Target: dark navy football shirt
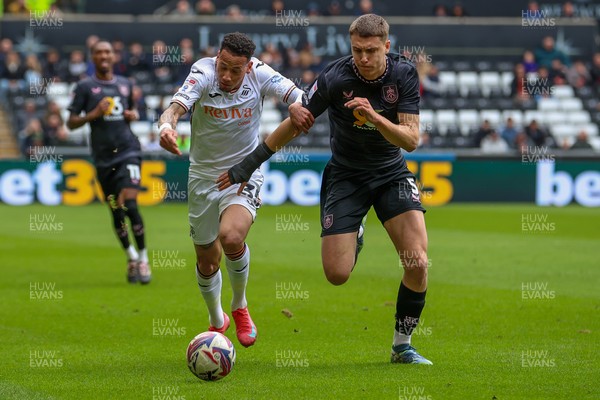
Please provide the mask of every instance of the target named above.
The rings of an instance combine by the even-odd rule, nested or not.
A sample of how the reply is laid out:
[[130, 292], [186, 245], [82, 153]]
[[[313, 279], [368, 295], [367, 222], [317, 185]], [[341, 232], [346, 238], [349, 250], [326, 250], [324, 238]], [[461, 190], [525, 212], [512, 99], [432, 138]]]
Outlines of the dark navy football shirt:
[[419, 114], [419, 81], [415, 66], [404, 57], [394, 54], [386, 54], [386, 70], [380, 78], [370, 81], [360, 75], [351, 56], [345, 56], [329, 64], [316, 80], [303, 100], [303, 105], [316, 117], [328, 109], [330, 124], [330, 142], [333, 162], [349, 168], [373, 169], [395, 165], [404, 166], [405, 162], [400, 148], [387, 141], [374, 125], [367, 121], [364, 115], [355, 110], [345, 107], [344, 104], [355, 97], [367, 98], [375, 111], [394, 123], [399, 124], [398, 113]]
[[141, 156], [140, 142], [130, 129], [129, 123], [124, 118], [123, 111], [133, 109], [132, 90], [131, 82], [120, 76], [115, 76], [111, 81], [102, 81], [93, 76], [84, 79], [79, 82], [74, 90], [72, 103], [67, 110], [79, 116], [81, 111], [89, 112], [94, 109], [104, 97], [108, 97], [110, 104], [109, 108], [102, 117], [90, 122], [91, 132], [91, 141], [92, 157], [96, 166], [101, 167], [113, 165], [123, 161], [128, 158]]

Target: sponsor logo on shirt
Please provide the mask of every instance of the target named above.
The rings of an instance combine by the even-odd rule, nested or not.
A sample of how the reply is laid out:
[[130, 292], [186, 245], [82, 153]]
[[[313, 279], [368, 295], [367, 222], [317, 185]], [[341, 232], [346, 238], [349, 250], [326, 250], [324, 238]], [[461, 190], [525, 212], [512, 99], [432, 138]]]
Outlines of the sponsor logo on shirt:
[[232, 119], [237, 119], [248, 118], [252, 117], [252, 108], [236, 108], [224, 109], [216, 108], [209, 106], [204, 106], [204, 113], [214, 118], [227, 120]]
[[180, 93], [179, 92], [175, 94], [175, 97], [181, 97], [189, 101], [190, 99], [191, 98], [187, 95], [182, 93]]
[[[356, 109], [353, 110], [353, 115], [356, 119], [353, 124], [353, 127], [360, 129], [369, 130], [377, 130], [377, 129], [374, 124], [373, 124], [367, 120], [366, 116], [360, 111]], [[383, 110], [376, 110], [374, 111], [380, 114]]]

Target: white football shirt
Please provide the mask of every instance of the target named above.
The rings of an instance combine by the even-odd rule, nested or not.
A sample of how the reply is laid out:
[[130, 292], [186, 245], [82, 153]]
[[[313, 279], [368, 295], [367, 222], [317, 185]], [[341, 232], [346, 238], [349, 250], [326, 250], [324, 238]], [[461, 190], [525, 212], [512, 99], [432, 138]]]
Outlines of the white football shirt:
[[241, 87], [234, 93], [225, 92], [219, 89], [216, 68], [216, 57], [203, 58], [194, 63], [188, 76], [172, 100], [192, 113], [191, 124], [190, 177], [215, 180], [221, 173], [226, 171], [239, 162], [259, 145], [259, 125], [264, 96], [275, 96], [286, 104], [290, 104], [297, 100], [303, 92], [292, 82], [255, 57], [250, 58], [253, 63], [250, 73], [245, 74]]

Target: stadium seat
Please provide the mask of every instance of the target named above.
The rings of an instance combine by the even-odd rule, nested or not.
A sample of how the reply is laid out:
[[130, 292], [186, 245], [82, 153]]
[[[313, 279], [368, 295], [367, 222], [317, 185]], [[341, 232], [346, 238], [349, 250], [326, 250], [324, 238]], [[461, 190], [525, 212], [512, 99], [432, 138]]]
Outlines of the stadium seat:
[[190, 136], [191, 134], [191, 124], [188, 122], [178, 122], [177, 125], [177, 131], [179, 135], [186, 135]]
[[474, 68], [473, 67], [469, 61], [454, 61], [452, 64], [451, 69], [458, 72], [467, 71], [468, 71]]
[[434, 112], [431, 110], [425, 110], [421, 109], [420, 112], [420, 130], [421, 132], [430, 130], [434, 123]]
[[524, 112], [524, 117], [523, 119], [524, 125], [529, 125], [532, 120], [536, 120], [539, 124], [540, 123], [542, 122], [544, 118], [544, 114], [542, 111], [534, 110], [528, 110]]
[[504, 62], [498, 62], [496, 65], [496, 69], [501, 72], [512, 72], [514, 68], [514, 64], [512, 62], [506, 61], [502, 61]]
[[480, 110], [480, 117], [481, 121], [487, 120], [490, 122], [491, 126], [496, 128], [500, 127], [503, 123], [502, 117], [500, 111], [496, 109], [488, 109], [484, 110]]
[[166, 109], [169, 105], [173, 97], [172, 95], [166, 95], [161, 97], [161, 103], [159, 108], [162, 109], [162, 108]]
[[565, 98], [560, 100], [560, 107], [562, 110], [569, 111], [578, 111], [583, 110], [583, 103], [581, 99], [577, 98]]
[[567, 113], [567, 122], [573, 124], [587, 124], [591, 122], [590, 114], [586, 111], [573, 111]]
[[462, 71], [464, 72], [459, 72], [457, 78], [458, 88], [462, 96], [467, 96], [474, 92], [475, 90], [479, 90], [478, 78], [478, 74], [473, 71]]
[[65, 82], [53, 82], [46, 87], [47, 92], [47, 96], [52, 99], [61, 96], [67, 96], [71, 93], [71, 88], [69, 84]]
[[458, 123], [460, 131], [463, 135], [468, 134], [469, 131], [473, 129], [479, 125], [479, 114], [476, 110], [473, 109], [469, 110], [458, 110]]
[[554, 98], [540, 98], [538, 102], [538, 109], [541, 111], [551, 111], [558, 110], [560, 107], [561, 103], [558, 99]]
[[490, 71], [494, 68], [492, 68], [492, 63], [487, 61], [478, 61], [475, 63], [475, 67], [479, 72]]
[[574, 91], [572, 87], [567, 85], [559, 85], [552, 87], [552, 92], [554, 97], [557, 98], [570, 98], [574, 97]]
[[502, 73], [501, 78], [502, 86], [506, 95], [509, 95], [511, 90], [511, 85], [514, 78], [514, 73], [511, 71], [506, 71]]
[[589, 137], [589, 142], [596, 151], [600, 151], [600, 137], [591, 137], [590, 139]]
[[145, 96], [145, 101], [148, 108], [151, 109], [156, 110], [160, 108], [161, 102], [161, 97], [156, 95], [149, 95]]
[[279, 124], [282, 120], [282, 118], [281, 113], [277, 110], [273, 108], [274, 109], [269, 109], [265, 108], [262, 113], [261, 116], [261, 123], [264, 123], [275, 122]]
[[544, 114], [543, 123], [550, 126], [565, 124], [567, 121], [567, 116], [564, 112], [560, 111], [546, 111]]
[[89, 124], [86, 124], [81, 127], [73, 130], [69, 130], [68, 133], [68, 137], [70, 141], [83, 145], [87, 145], [88, 141], [89, 134], [91, 131]]
[[557, 140], [562, 138], [565, 137], [576, 135], [577, 131], [576, 127], [574, 125], [566, 124], [558, 124], [551, 127], [551, 131], [552, 135], [554, 135]]
[[130, 127], [133, 133], [137, 136], [141, 138], [142, 137], [147, 137], [149, 134], [151, 130], [151, 123], [147, 121], [134, 121], [130, 123]]
[[593, 89], [589, 87], [582, 87], [577, 89], [577, 97], [579, 97], [583, 99], [590, 99], [595, 97]]
[[599, 126], [593, 123], [588, 123], [590, 124], [578, 125], [577, 127], [577, 131], [579, 132], [583, 130], [587, 133], [588, 137], [597, 137], [599, 134]]
[[445, 98], [435, 98], [430, 101], [430, 102], [433, 109], [445, 109], [449, 107], [449, 100]]
[[485, 72], [481, 72], [479, 76], [479, 83], [481, 91], [484, 96], [489, 97], [492, 91], [492, 90], [496, 90], [502, 87], [501, 77], [499, 73], [495, 71], [489, 71]]
[[450, 88], [456, 88], [457, 86], [457, 80], [456, 73], [452, 71], [443, 71], [439, 73], [439, 80], [442, 90], [445, 91], [449, 89]]
[[434, 64], [439, 71], [445, 71], [450, 69], [449, 63], [446, 61], [441, 61], [439, 60], [434, 63]]
[[438, 110], [435, 115], [436, 124], [440, 132], [440, 134], [445, 135], [448, 130], [448, 127], [457, 125], [457, 116], [456, 111], [452, 110]]
[[593, 98], [589, 99], [586, 99], [584, 103], [585, 103], [584, 106], [588, 111], [593, 112], [597, 110], [600, 103], [597, 98]]
[[61, 109], [65, 109], [70, 105], [71, 101], [71, 97], [68, 95], [61, 95], [53, 98], [53, 99]]
[[502, 118], [503, 124], [505, 124], [508, 117], [512, 118], [515, 126], [522, 126], [523, 124], [523, 114], [520, 110], [508, 109], [509, 110], [504, 110], [502, 113]]

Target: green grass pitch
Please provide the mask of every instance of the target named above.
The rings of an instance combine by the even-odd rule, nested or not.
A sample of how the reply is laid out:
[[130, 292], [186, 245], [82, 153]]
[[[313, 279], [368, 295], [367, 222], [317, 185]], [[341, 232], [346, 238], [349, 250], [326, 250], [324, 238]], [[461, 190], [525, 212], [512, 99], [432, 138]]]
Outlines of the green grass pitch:
[[[393, 325], [394, 304], [401, 273], [397, 255], [374, 214], [369, 214], [364, 247], [350, 281], [337, 288], [326, 282], [321, 268], [318, 208], [263, 206], [248, 238], [252, 258], [247, 300], [259, 333], [257, 344], [249, 350], [238, 344], [233, 327], [227, 332], [237, 349], [237, 362], [230, 376], [221, 381], [209, 383], [198, 380], [187, 369], [184, 350], [192, 337], [208, 328], [207, 314], [195, 280], [193, 248], [189, 237], [185, 204], [142, 207], [154, 279], [150, 286], [130, 285], [125, 282], [125, 260], [112, 231], [107, 208], [100, 205], [76, 208], [32, 206], [24, 207], [0, 206], [0, 311], [0, 399], [367, 399], [599, 399], [600, 391], [599, 335], [600, 331], [600, 211], [578, 207], [542, 208], [529, 205], [492, 205], [468, 204], [431, 208], [426, 215], [430, 254], [429, 289], [422, 324], [413, 337], [413, 345], [435, 364], [431, 367], [389, 364]], [[229, 312], [230, 287], [224, 270], [223, 304]], [[283, 308], [293, 313], [291, 319], [282, 313]]]

